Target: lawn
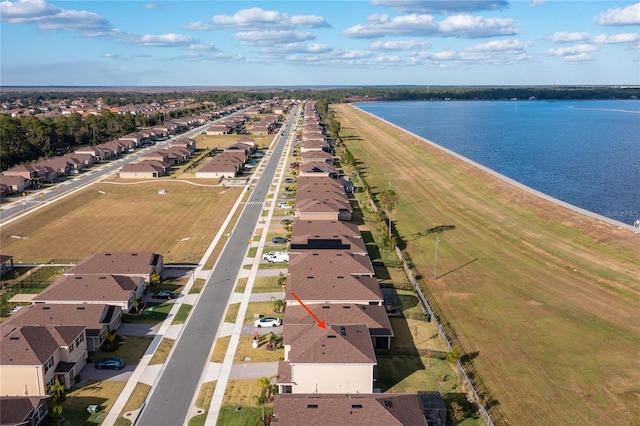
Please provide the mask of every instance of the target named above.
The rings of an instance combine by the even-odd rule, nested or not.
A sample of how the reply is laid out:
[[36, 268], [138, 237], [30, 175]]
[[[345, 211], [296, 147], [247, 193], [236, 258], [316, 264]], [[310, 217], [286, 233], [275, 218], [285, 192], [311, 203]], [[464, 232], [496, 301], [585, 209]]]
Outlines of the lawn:
[[[49, 262], [53, 259], [79, 260], [94, 253], [106, 250], [139, 251], [151, 251], [162, 254], [165, 262], [197, 262], [204, 253], [240, 192], [238, 188], [228, 188], [222, 194], [219, 187], [196, 186], [175, 180], [144, 181], [140, 183], [126, 182], [113, 178], [109, 183], [105, 182], [93, 185], [78, 193], [51, 204], [48, 208], [33, 212], [26, 217], [3, 226], [1, 235], [18, 235], [29, 239], [3, 239], [3, 250], [11, 253], [17, 261]], [[117, 223], [117, 226], [108, 226], [108, 232], [101, 232], [96, 223]], [[159, 189], [168, 189], [169, 193], [165, 195], [158, 195]], [[172, 226], [157, 226], [168, 223]]]
[[[66, 420], [63, 425], [70, 426], [83, 424], [88, 425], [102, 423], [106, 415], [113, 405], [125, 386], [127, 382], [105, 380], [98, 382], [91, 381], [81, 388], [74, 388], [66, 394], [66, 399], [62, 404], [63, 411], [62, 415]], [[98, 405], [98, 412], [95, 414], [88, 413], [87, 408], [90, 405]], [[49, 424], [55, 424], [53, 421]]]
[[215, 362], [222, 363], [226, 354], [230, 340], [230, 336], [224, 336], [220, 337], [216, 340], [214, 350], [211, 357], [210, 362]]
[[266, 347], [267, 343], [266, 336], [263, 336], [259, 344], [259, 348], [252, 348], [252, 342], [253, 336], [245, 335], [241, 335], [238, 346], [235, 353], [234, 360], [235, 363], [244, 362], [270, 362], [284, 360], [284, 349], [267, 350]]
[[283, 287], [278, 284], [278, 276], [268, 276], [266, 277], [256, 277], [254, 281], [253, 290], [254, 293], [264, 293], [279, 292], [283, 291]]
[[205, 423], [208, 411], [215, 388], [217, 381], [213, 381], [211, 382], [207, 382], [202, 384], [197, 398], [195, 402], [195, 406], [203, 411], [203, 412], [189, 419], [188, 426], [203, 426]]
[[[220, 413], [217, 424], [219, 426], [234, 426], [257, 425], [262, 414], [263, 408], [257, 404], [261, 389], [257, 379], [239, 379], [228, 381]], [[273, 406], [267, 403], [264, 407], [266, 413], [272, 412]]]
[[193, 305], [192, 305], [185, 303], [181, 304], [179, 309], [175, 316], [173, 321], [172, 324], [184, 324], [186, 321], [190, 312], [193, 307]]
[[274, 301], [266, 302], [253, 302], [248, 304], [244, 323], [247, 324], [252, 324], [255, 320], [257, 318], [265, 316], [283, 318], [285, 313], [277, 313], [273, 310], [275, 298]]
[[98, 351], [89, 353], [90, 362], [94, 362], [99, 359], [116, 356], [122, 358], [127, 365], [137, 365], [149, 346], [153, 339], [151, 337], [143, 336], [124, 336], [124, 344], [119, 346], [117, 350], [112, 352]]
[[163, 337], [160, 342], [158, 346], [154, 352], [152, 357], [150, 361], [149, 360], [149, 365], [159, 364], [163, 364], [166, 360], [176, 340]]
[[[490, 411], [495, 422], [515, 424], [608, 424], [613, 417], [623, 424], [640, 423], [640, 410], [637, 403], [640, 370], [636, 354], [640, 352], [640, 325], [637, 315], [640, 310], [640, 254], [636, 235], [556, 205], [496, 178], [427, 144], [422, 140], [346, 105], [335, 105], [336, 117], [341, 123], [341, 134], [346, 146], [357, 160], [374, 195], [391, 187], [400, 197], [392, 216], [398, 243], [410, 257], [422, 288], [455, 345], [467, 358], [467, 364], [476, 372], [474, 380], [493, 407]], [[438, 240], [437, 280], [434, 276], [436, 236]]]
[[120, 415], [116, 421], [116, 426], [125, 426], [133, 424], [129, 419], [123, 416], [127, 413], [139, 409], [149, 393], [151, 389], [149, 385], [142, 383], [138, 382], [135, 387], [125, 405]]

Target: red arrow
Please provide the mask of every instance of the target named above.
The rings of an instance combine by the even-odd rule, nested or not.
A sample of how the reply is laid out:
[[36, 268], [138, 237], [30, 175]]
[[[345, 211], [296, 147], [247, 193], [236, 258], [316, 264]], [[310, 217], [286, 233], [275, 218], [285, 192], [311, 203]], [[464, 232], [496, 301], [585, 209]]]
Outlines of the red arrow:
[[300, 300], [296, 294], [292, 292], [292, 295], [301, 305], [313, 318], [317, 323], [318, 327], [323, 328], [321, 329], [326, 329], [327, 326], [325, 322], [320, 320], [304, 303]]

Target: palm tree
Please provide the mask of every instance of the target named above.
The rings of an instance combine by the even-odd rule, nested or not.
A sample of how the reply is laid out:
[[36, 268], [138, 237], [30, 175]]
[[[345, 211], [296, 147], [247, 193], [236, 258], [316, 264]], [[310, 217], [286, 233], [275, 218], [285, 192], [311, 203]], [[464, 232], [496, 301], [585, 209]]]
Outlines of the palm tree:
[[62, 385], [58, 379], [54, 379], [56, 380], [48, 387], [48, 393], [52, 395], [52, 400], [59, 402], [63, 401], [65, 398], [65, 389], [64, 385]]
[[283, 299], [279, 299], [274, 301], [274, 305], [273, 308], [274, 312], [279, 313], [283, 312], [285, 308], [286, 304]]
[[285, 274], [284, 273], [280, 273], [278, 277], [278, 284], [283, 287], [287, 284], [286, 283], [287, 278]]
[[115, 351], [117, 348], [119, 344], [120, 339], [120, 335], [118, 331], [112, 331], [114, 332], [109, 332], [105, 333], [105, 340], [103, 349], [106, 351]]
[[271, 350], [275, 349], [276, 345], [279, 341], [280, 337], [273, 332], [270, 332], [267, 336], [267, 344], [265, 347], [266, 349]]

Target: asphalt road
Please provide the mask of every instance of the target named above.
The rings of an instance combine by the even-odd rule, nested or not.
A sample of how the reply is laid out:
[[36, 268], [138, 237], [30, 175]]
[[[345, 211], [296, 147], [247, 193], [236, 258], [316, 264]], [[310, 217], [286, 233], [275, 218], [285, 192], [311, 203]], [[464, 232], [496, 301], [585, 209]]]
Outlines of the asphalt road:
[[[146, 426], [171, 425], [182, 425], [187, 421], [193, 398], [204, 370], [209, 362], [208, 357], [218, 329], [222, 323], [224, 312], [235, 282], [244, 261], [248, 244], [261, 213], [262, 206], [273, 179], [286, 142], [286, 135], [281, 135], [267, 164], [248, 201], [216, 264], [209, 280], [206, 284], [179, 339], [175, 344], [173, 354], [167, 362], [160, 378], [151, 393], [137, 425]], [[290, 130], [299, 107], [297, 107], [289, 117], [284, 127]]]

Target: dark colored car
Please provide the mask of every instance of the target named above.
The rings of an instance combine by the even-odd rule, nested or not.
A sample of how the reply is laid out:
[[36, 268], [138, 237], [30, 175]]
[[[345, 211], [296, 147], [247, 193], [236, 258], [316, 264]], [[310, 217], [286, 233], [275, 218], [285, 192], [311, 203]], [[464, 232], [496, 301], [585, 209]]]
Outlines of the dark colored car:
[[290, 225], [292, 222], [292, 220], [288, 219], [284, 219], [279, 222], [283, 225]]
[[279, 236], [277, 236], [272, 238], [272, 242], [278, 244], [287, 243], [289, 240], [287, 238]]
[[95, 362], [95, 369], [113, 369], [118, 370], [124, 367], [125, 363], [121, 358], [115, 357], [109, 357], [111, 358], [106, 358], [99, 360]]
[[173, 299], [177, 297], [177, 296], [173, 291], [167, 290], [162, 290], [157, 293], [153, 295], [153, 298], [158, 299]]

